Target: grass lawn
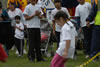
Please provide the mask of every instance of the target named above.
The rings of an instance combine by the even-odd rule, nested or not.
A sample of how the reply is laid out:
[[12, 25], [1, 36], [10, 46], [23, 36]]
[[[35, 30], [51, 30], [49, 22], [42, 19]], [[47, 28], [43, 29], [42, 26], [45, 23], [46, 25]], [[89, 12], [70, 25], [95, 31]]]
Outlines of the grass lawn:
[[[52, 58], [51, 57], [49, 58], [45, 58], [48, 60], [45, 62], [29, 62], [27, 56], [28, 55], [24, 55], [24, 57], [18, 57], [15, 55], [15, 51], [10, 51], [10, 56], [9, 54], [8, 61], [5, 63], [1, 63], [0, 61], [0, 67], [50, 67], [50, 63]], [[78, 65], [82, 64], [86, 61], [89, 60], [84, 58], [85, 56], [82, 51], [78, 51], [77, 60], [69, 60], [67, 64], [66, 62], [66, 67], [76, 67]], [[89, 63], [86, 67], [100, 67], [100, 58], [97, 62], [93, 62]]]

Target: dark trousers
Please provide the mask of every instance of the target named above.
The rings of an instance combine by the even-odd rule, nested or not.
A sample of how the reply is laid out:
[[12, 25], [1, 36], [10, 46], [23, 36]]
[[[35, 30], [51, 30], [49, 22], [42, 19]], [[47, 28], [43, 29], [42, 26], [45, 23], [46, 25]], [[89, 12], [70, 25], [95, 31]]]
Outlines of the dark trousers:
[[23, 54], [24, 43], [24, 39], [21, 39], [15, 38], [15, 45], [20, 55], [24, 55]]
[[86, 27], [86, 26], [82, 28], [83, 30], [84, 39], [84, 43], [85, 51], [86, 55], [90, 55], [91, 46], [91, 42], [92, 36], [93, 25], [91, 25], [90, 28]]
[[28, 28], [28, 32], [29, 42], [29, 50], [28, 54], [29, 60], [33, 60], [33, 62], [36, 56], [37, 60], [38, 61], [42, 60], [41, 51], [40, 45], [41, 45], [40, 33], [40, 29], [38, 28]]
[[[4, 41], [7, 41], [3, 44], [6, 44], [6, 50], [10, 50], [14, 44], [14, 39], [15, 29], [14, 31], [13, 26], [9, 35], [8, 33], [7, 37], [6, 35], [6, 40]], [[4, 36], [3, 38], [5, 38]]]
[[56, 30], [56, 35], [57, 45], [57, 49], [59, 47], [60, 37], [60, 32], [57, 32]]
[[93, 29], [92, 40], [91, 48], [91, 52], [90, 57], [92, 57], [98, 53], [99, 51], [100, 53], [100, 25], [97, 26], [96, 24]]

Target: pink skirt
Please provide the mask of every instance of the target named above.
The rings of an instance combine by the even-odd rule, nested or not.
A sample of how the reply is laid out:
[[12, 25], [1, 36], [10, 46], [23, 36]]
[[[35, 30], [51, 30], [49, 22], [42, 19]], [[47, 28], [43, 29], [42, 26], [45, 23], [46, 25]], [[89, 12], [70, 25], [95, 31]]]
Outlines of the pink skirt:
[[51, 67], [65, 67], [65, 65], [66, 59], [65, 59], [61, 56], [56, 53], [51, 62]]

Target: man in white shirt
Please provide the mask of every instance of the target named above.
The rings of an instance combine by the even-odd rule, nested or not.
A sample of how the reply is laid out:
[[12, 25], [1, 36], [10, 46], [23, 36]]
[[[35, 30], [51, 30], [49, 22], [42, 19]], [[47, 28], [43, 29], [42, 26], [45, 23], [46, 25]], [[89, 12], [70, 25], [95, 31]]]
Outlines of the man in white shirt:
[[[68, 8], [61, 7], [61, 0], [56, 0], [54, 1], [56, 9], [55, 7], [54, 11], [53, 9], [51, 14], [53, 15], [52, 16], [53, 28], [53, 34], [55, 35], [56, 33], [57, 45], [57, 49], [59, 47], [60, 37], [61, 27], [56, 23], [55, 22], [54, 17], [56, 13], [60, 11], [64, 11], [68, 16], [69, 18], [70, 16], [70, 15], [67, 9]], [[56, 29], [55, 30], [55, 28], [56, 28]]]
[[25, 11], [24, 9], [24, 14], [25, 18], [27, 21], [28, 34], [29, 42], [29, 50], [28, 57], [30, 61], [34, 61], [35, 59], [35, 55], [37, 60], [38, 61], [43, 61], [44, 59], [42, 57], [40, 47], [41, 43], [39, 42], [41, 42], [40, 35], [40, 19], [42, 14], [42, 10], [41, 9], [37, 4], [37, 0], [30, 0], [30, 4], [26, 6]]
[[91, 41], [92, 30], [93, 24], [95, 22], [92, 22], [89, 28], [87, 27], [86, 26], [86, 19], [88, 16], [90, 12], [91, 8], [91, 4], [87, 2], [84, 1], [86, 0], [78, 0], [79, 4], [76, 8], [76, 10], [75, 15], [78, 20], [80, 20], [80, 27], [79, 31], [81, 32], [83, 29], [84, 39], [84, 45], [86, 54], [86, 58], [88, 58], [90, 53]]

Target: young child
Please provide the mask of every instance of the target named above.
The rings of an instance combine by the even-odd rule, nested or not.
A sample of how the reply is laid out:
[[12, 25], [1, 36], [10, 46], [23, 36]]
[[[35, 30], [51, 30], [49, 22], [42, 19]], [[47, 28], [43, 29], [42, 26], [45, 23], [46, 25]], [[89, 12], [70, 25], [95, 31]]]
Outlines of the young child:
[[60, 40], [60, 36], [61, 28], [55, 21], [54, 19], [54, 15], [59, 11], [64, 11], [68, 16], [69, 19], [70, 17], [70, 15], [67, 8], [61, 6], [61, 0], [54, 0], [55, 8], [56, 9], [52, 10], [51, 15], [52, 15], [51, 19], [52, 17], [53, 27], [53, 34], [56, 35], [57, 44], [57, 48], [58, 50]]
[[20, 16], [16, 15], [18, 16], [15, 16], [16, 25], [15, 26], [15, 45], [19, 53], [18, 56], [22, 56], [23, 55], [23, 51], [24, 41], [24, 25], [20, 20]]
[[71, 31], [73, 30], [74, 31], [73, 27], [75, 26], [69, 21], [67, 21], [68, 16], [65, 12], [61, 11], [59, 11], [59, 13], [58, 11], [54, 17], [57, 24], [61, 26], [61, 30], [60, 39], [59, 47], [56, 52], [56, 53], [51, 62], [51, 67], [64, 67], [65, 62], [69, 59], [67, 58], [73, 58], [74, 57], [75, 47], [75, 36], [73, 36], [74, 32]]

